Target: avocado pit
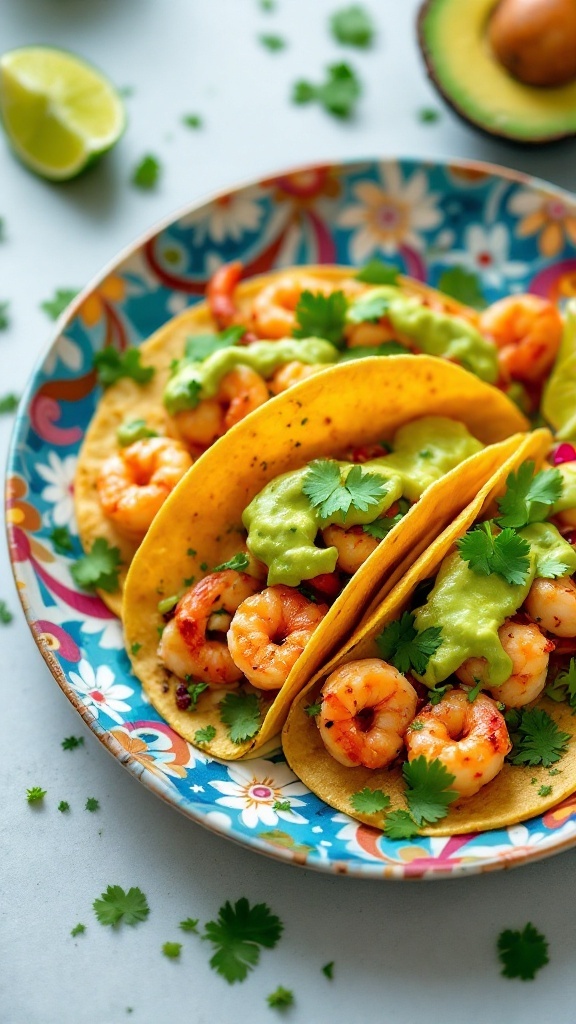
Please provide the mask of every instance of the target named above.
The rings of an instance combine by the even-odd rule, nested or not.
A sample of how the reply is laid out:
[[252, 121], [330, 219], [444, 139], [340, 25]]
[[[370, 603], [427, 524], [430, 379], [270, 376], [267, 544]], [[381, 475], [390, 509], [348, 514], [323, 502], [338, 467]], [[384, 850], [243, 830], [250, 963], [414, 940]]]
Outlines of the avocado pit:
[[566, 84], [576, 79], [576, 0], [500, 0], [490, 18], [488, 26], [488, 38], [495, 55], [502, 64], [515, 78], [528, 85], [544, 87], [552, 87]]

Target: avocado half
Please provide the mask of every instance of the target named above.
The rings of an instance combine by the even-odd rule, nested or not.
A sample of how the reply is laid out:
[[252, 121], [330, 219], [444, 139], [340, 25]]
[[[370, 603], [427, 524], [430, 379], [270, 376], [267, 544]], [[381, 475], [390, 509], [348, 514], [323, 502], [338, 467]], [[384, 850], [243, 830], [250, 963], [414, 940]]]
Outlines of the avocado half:
[[529, 86], [513, 78], [494, 55], [488, 41], [487, 29], [490, 16], [498, 0], [425, 0], [418, 15], [418, 37], [430, 79], [450, 106], [469, 123], [491, 134], [522, 143], [538, 144], [576, 135], [576, 81], [554, 88]]

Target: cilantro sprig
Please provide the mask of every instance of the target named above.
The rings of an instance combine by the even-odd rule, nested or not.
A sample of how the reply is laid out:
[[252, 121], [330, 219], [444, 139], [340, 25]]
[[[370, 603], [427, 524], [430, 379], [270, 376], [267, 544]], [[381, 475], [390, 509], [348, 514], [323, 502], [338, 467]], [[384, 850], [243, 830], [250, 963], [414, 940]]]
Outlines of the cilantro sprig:
[[84, 555], [70, 566], [70, 572], [77, 585], [84, 589], [91, 590], [98, 588], [108, 592], [114, 592], [118, 587], [118, 575], [121, 558], [119, 548], [110, 546], [106, 538], [96, 538], [89, 553]]
[[131, 887], [127, 892], [120, 885], [109, 885], [104, 893], [98, 898], [93, 901], [93, 909], [100, 924], [108, 926], [116, 926], [122, 921], [128, 925], [133, 926], [147, 918], [149, 913], [147, 898], [139, 887]]
[[78, 293], [78, 289], [71, 289], [69, 288], [61, 289], [56, 290], [53, 298], [40, 303], [40, 308], [48, 315], [51, 320], [57, 320], [63, 312], [76, 296]]
[[558, 469], [542, 470], [534, 475], [535, 463], [530, 460], [522, 463], [517, 472], [509, 473], [506, 482], [506, 492], [497, 502], [500, 514], [496, 521], [499, 526], [518, 529], [531, 523], [544, 521], [550, 515], [550, 507], [561, 497], [563, 484], [561, 475]]
[[282, 1010], [286, 1009], [294, 1004], [294, 995], [292, 991], [280, 985], [279, 985], [276, 990], [267, 996], [267, 1002], [270, 1007]]
[[238, 691], [228, 693], [219, 704], [219, 710], [221, 721], [228, 727], [230, 740], [238, 745], [253, 737], [259, 730], [262, 719], [262, 714], [257, 694]]
[[151, 366], [146, 367], [141, 365], [141, 353], [139, 349], [132, 347], [128, 347], [121, 353], [111, 345], [107, 345], [104, 349], [94, 354], [93, 363], [96, 370], [99, 382], [104, 387], [108, 387], [123, 378], [129, 378], [140, 384], [148, 383], [155, 374], [155, 368]]
[[330, 26], [332, 34], [337, 41], [343, 45], [347, 45], [365, 49], [371, 47], [374, 37], [374, 26], [368, 12], [359, 5], [355, 4], [335, 12], [330, 19]]
[[68, 554], [72, 552], [74, 547], [73, 538], [67, 526], [55, 526], [50, 533], [50, 539], [54, 546], [55, 551], [59, 554]]
[[385, 315], [389, 307], [390, 301], [388, 297], [378, 294], [368, 294], [362, 295], [351, 304], [348, 310], [347, 318], [350, 323], [359, 324], [365, 322], [375, 322]]
[[405, 673], [413, 670], [418, 674], [422, 675], [426, 672], [429, 660], [442, 644], [441, 627], [429, 627], [419, 633], [414, 625], [415, 617], [413, 613], [404, 612], [399, 620], [391, 621], [376, 639], [376, 643], [381, 657], [392, 664], [401, 672]]
[[350, 804], [357, 812], [371, 815], [384, 812], [388, 807], [390, 803], [390, 797], [380, 789], [372, 790], [366, 786], [364, 789], [353, 794], [350, 798]]
[[555, 678], [545, 687], [544, 694], [556, 702], [561, 702], [566, 701], [572, 709], [576, 709], [576, 658], [571, 658], [568, 670], [559, 671]]
[[549, 962], [548, 949], [548, 940], [531, 923], [527, 923], [522, 930], [515, 930], [507, 929], [501, 932], [497, 941], [498, 956], [502, 965], [501, 975], [508, 978], [518, 978], [522, 980], [533, 980], [537, 972]]
[[463, 560], [468, 562], [470, 568], [476, 575], [489, 575], [493, 573], [500, 575], [511, 585], [522, 585], [528, 577], [530, 569], [530, 546], [527, 540], [521, 537], [511, 527], [506, 527], [497, 533], [493, 533], [492, 521], [486, 521], [468, 532], [455, 543]]
[[220, 564], [214, 567], [213, 572], [226, 570], [230, 569], [238, 571], [243, 571], [249, 566], [250, 562], [249, 556], [244, 552], [240, 552], [233, 556], [227, 561]]
[[447, 815], [450, 804], [457, 799], [459, 793], [449, 788], [456, 779], [437, 758], [428, 762], [423, 755], [403, 765], [403, 775], [407, 786], [406, 799], [411, 816], [419, 827], [427, 823], [433, 824]]
[[217, 919], [206, 924], [203, 937], [213, 944], [215, 951], [210, 961], [210, 966], [220, 974], [231, 984], [245, 979], [249, 971], [253, 969], [259, 961], [261, 948], [273, 948], [279, 940], [283, 930], [283, 925], [278, 917], [274, 915], [266, 904], [262, 903], [251, 906], [246, 898], [242, 898], [233, 905], [228, 901], [221, 907]]
[[437, 285], [438, 290], [464, 304], [476, 309], [483, 309], [487, 304], [486, 300], [482, 291], [480, 279], [478, 275], [461, 267], [454, 267], [444, 271], [441, 275]]
[[534, 707], [521, 710], [516, 709], [506, 714], [506, 718], [514, 748], [508, 758], [512, 764], [535, 767], [540, 766], [549, 767], [560, 760], [566, 750], [571, 735], [560, 730], [552, 717], [542, 708]]
[[35, 786], [27, 789], [26, 794], [27, 802], [30, 804], [38, 803], [42, 802], [45, 796], [46, 796], [47, 790], [42, 789], [40, 786]]
[[10, 414], [16, 411], [19, 401], [19, 397], [14, 393], [8, 393], [0, 397], [0, 415]]
[[328, 66], [325, 81], [318, 85], [312, 83], [306, 80], [301, 80], [295, 83], [292, 95], [293, 102], [297, 104], [306, 104], [316, 101], [329, 113], [341, 119], [347, 119], [352, 117], [357, 103], [362, 93], [362, 87], [361, 83], [352, 67], [344, 62]]
[[155, 188], [158, 183], [162, 170], [160, 161], [154, 154], [146, 154], [139, 162], [134, 169], [131, 178], [132, 184], [141, 189], [148, 190]]
[[343, 481], [341, 468], [336, 461], [327, 459], [316, 459], [311, 462], [305, 472], [302, 491], [308, 497], [313, 508], [316, 508], [321, 519], [326, 519], [339, 511], [345, 518], [351, 508], [365, 512], [370, 507], [378, 504], [387, 492], [387, 484], [379, 475], [367, 472], [359, 465], [354, 465]]
[[383, 830], [386, 837], [395, 840], [408, 839], [420, 835], [420, 829], [408, 811], [400, 809], [389, 813], [386, 816]]
[[364, 283], [375, 285], [397, 285], [399, 274], [398, 268], [381, 260], [374, 258], [358, 271], [356, 275], [356, 279]]
[[61, 741], [61, 745], [63, 750], [73, 750], [84, 744], [84, 737], [69, 736]]
[[[202, 362], [217, 351], [236, 346], [245, 333], [245, 327], [241, 325], [234, 325], [218, 333], [191, 335], [186, 339], [184, 361], [189, 362]], [[176, 365], [180, 365], [178, 360]]]
[[303, 290], [295, 310], [295, 316], [297, 325], [293, 332], [293, 337], [301, 339], [311, 337], [318, 337], [326, 340], [339, 348], [343, 342], [347, 301], [343, 292], [338, 290], [326, 295], [308, 290]]
[[180, 957], [182, 946], [180, 942], [167, 941], [162, 945], [161, 949], [164, 956], [170, 959], [176, 959]]

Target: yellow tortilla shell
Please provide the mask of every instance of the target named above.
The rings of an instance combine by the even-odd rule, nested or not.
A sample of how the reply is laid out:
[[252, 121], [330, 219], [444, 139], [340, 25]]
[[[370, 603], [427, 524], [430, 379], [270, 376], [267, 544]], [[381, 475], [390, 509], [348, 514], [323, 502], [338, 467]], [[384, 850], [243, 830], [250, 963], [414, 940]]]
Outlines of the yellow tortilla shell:
[[[349, 768], [340, 764], [326, 750], [315, 722], [304, 710], [307, 705], [315, 702], [327, 675], [340, 665], [356, 659], [378, 656], [375, 638], [390, 621], [397, 619], [406, 608], [418, 583], [434, 575], [457, 539], [467, 531], [476, 519], [491, 514], [492, 500], [504, 490], [506, 476], [526, 459], [533, 459], [540, 465], [550, 447], [551, 436], [546, 429], [530, 434], [480, 491], [476, 497], [410, 568], [401, 582], [348, 639], [344, 646], [303, 689], [292, 706], [282, 733], [282, 744], [288, 763], [299, 778], [329, 805], [375, 827], [383, 827], [384, 815], [369, 815], [357, 812], [351, 807], [350, 798], [365, 787], [383, 790], [391, 799], [389, 810], [406, 809], [405, 787], [400, 766], [373, 771], [363, 767]], [[506, 763], [496, 778], [472, 797], [458, 800], [450, 807], [447, 817], [435, 824], [422, 829], [424, 835], [444, 836], [505, 827], [539, 814], [558, 804], [576, 789], [576, 720], [569, 705], [554, 702], [544, 697], [536, 703], [551, 715], [560, 729], [572, 735], [567, 750], [558, 766], [562, 773], [551, 778], [546, 767], [521, 767]], [[553, 787], [548, 797], [538, 796], [541, 785]]]
[[[262, 745], [280, 729], [293, 699], [313, 672], [330, 657], [357, 624], [376, 595], [391, 588], [403, 576], [412, 562], [475, 496], [482, 485], [522, 442], [526, 420], [504, 394], [453, 364], [430, 356], [375, 357], [337, 365], [281, 394], [242, 421], [201, 456], [162, 507], [136, 555], [126, 581], [123, 611], [126, 645], [134, 668], [154, 706], [175, 730], [193, 743], [196, 730], [214, 725], [217, 737], [204, 748], [217, 757], [235, 759]], [[196, 712], [177, 710], [174, 693], [178, 681], [164, 670], [157, 657], [158, 629], [162, 624], [157, 601], [181, 591], [184, 579], [194, 575], [196, 580], [243, 549], [242, 512], [254, 496], [275, 476], [302, 467], [315, 458], [340, 454], [346, 448], [391, 438], [400, 426], [421, 416], [447, 416], [463, 422], [487, 447], [431, 486], [383, 541], [346, 586], [311, 639], [278, 694], [263, 694], [262, 701], [271, 701], [258, 736], [239, 745], [231, 742], [221, 724], [217, 705], [223, 691], [211, 690], [201, 695]]]

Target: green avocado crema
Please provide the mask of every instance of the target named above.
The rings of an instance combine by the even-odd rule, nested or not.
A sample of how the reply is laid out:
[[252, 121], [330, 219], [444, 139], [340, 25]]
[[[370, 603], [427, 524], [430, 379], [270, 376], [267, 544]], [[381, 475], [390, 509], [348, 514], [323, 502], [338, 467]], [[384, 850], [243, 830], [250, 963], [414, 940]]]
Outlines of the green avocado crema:
[[[386, 315], [399, 333], [413, 340], [423, 353], [455, 360], [480, 378], [492, 384], [498, 379], [497, 349], [475, 327], [464, 319], [453, 314], [443, 313], [425, 306], [417, 296], [410, 296], [393, 286], [382, 286], [365, 293], [356, 302], [363, 305], [370, 299], [380, 297], [387, 300]], [[351, 303], [347, 315], [348, 322], [356, 322], [354, 311], [355, 303]]]
[[[338, 554], [336, 547], [320, 548], [314, 543], [319, 530], [331, 524], [349, 527], [375, 522], [400, 496], [416, 502], [426, 488], [469, 457], [482, 449], [483, 445], [469, 433], [463, 424], [441, 417], [425, 417], [405, 425], [396, 432], [392, 445], [393, 451], [390, 455], [363, 463], [362, 470], [381, 477], [386, 489], [379, 501], [363, 512], [351, 506], [344, 519], [340, 511], [323, 520], [302, 490], [307, 467], [278, 476], [256, 495], [244, 511], [243, 522], [248, 532], [247, 547], [251, 554], [268, 566], [268, 585], [283, 584], [296, 587], [303, 581], [335, 570]], [[354, 467], [354, 463], [338, 462], [343, 480]]]
[[295, 339], [286, 338], [275, 342], [261, 341], [244, 347], [232, 346], [214, 352], [203, 361], [195, 362], [185, 359], [179, 361], [164, 390], [163, 401], [168, 414], [174, 415], [186, 409], [195, 408], [201, 398], [210, 398], [216, 395], [222, 378], [238, 366], [246, 366], [256, 371], [265, 379], [269, 378], [276, 369], [293, 360], [310, 365], [335, 363], [338, 356], [337, 348], [321, 338]]
[[457, 552], [448, 555], [443, 562], [434, 586], [425, 605], [415, 611], [415, 626], [419, 633], [431, 626], [441, 627], [441, 645], [431, 657], [425, 675], [416, 677], [430, 687], [445, 680], [470, 657], [482, 657], [487, 659], [492, 685], [499, 686], [512, 674], [512, 663], [499, 641], [498, 630], [504, 620], [515, 613], [525, 601], [533, 580], [539, 576], [540, 559], [553, 555], [568, 566], [567, 575], [576, 571], [576, 552], [551, 523], [543, 522], [524, 527], [517, 533], [530, 543], [530, 570], [524, 584], [514, 586], [495, 573], [485, 576], [477, 575]]

